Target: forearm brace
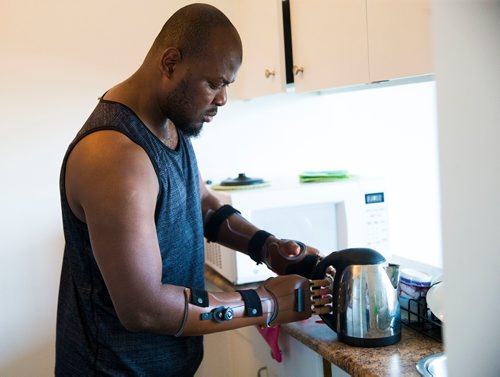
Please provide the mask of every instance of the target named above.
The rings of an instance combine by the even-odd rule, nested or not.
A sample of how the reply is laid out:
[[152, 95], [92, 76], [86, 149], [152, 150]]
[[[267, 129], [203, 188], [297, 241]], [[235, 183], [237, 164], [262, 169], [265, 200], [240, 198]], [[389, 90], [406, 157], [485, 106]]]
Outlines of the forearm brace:
[[239, 251], [245, 252], [258, 264], [262, 263], [262, 254], [264, 242], [272, 235], [265, 231], [259, 229], [245, 219], [238, 210], [229, 205], [224, 205], [215, 211], [209, 209], [205, 215], [204, 224], [204, 235], [209, 242], [217, 242], [223, 245]]
[[219, 230], [223, 222], [235, 213], [240, 214], [240, 212], [233, 207], [229, 205], [224, 205], [212, 213], [210, 213], [204, 227], [204, 235], [209, 242], [216, 242], [218, 237]]
[[[233, 249], [245, 252], [258, 264], [264, 263], [270, 269], [278, 274], [297, 274], [310, 279], [313, 269], [319, 260], [319, 256], [309, 254], [307, 246], [298, 241], [288, 240], [280, 240], [264, 230], [260, 230], [241, 216], [239, 211], [229, 205], [224, 205], [215, 211], [209, 210], [205, 217], [205, 236], [209, 242], [216, 242]], [[288, 255], [285, 249], [290, 243], [301, 249], [298, 255]]]
[[270, 326], [309, 318], [312, 314], [329, 313], [331, 308], [323, 295], [331, 293], [328, 280], [311, 281], [296, 275], [292, 275], [284, 277], [271, 278], [255, 290], [247, 290], [232, 292], [218, 292], [214, 293], [185, 288], [185, 305], [183, 319], [176, 336], [189, 336], [200, 335], [253, 325]]

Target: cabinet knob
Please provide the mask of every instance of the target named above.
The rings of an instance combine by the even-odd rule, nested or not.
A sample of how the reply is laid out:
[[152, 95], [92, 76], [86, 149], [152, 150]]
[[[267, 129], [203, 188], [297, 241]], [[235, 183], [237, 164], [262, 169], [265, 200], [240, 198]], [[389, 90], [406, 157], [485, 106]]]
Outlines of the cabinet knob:
[[261, 372], [266, 371], [266, 375], [268, 375], [268, 370], [267, 366], [265, 366], [260, 368], [259, 368], [257, 372], [257, 377], [261, 377]]
[[272, 76], [274, 77], [275, 75], [275, 71], [273, 70], [266, 69], [265, 72], [265, 77], [268, 78]]
[[304, 70], [304, 68], [302, 67], [300, 67], [296, 65], [294, 65], [293, 68], [293, 72], [295, 76], [296, 76], [300, 74], [298, 73], [303, 74]]

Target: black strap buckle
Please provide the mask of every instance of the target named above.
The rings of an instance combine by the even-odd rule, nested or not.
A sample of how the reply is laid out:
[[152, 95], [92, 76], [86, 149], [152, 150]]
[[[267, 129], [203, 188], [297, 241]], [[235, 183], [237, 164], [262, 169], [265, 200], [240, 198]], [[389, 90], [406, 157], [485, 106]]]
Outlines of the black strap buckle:
[[211, 311], [206, 313], [202, 313], [200, 317], [201, 320], [213, 320], [218, 323], [223, 323], [221, 322], [232, 320], [234, 316], [234, 312], [232, 308], [228, 307], [221, 306], [211, 310]]

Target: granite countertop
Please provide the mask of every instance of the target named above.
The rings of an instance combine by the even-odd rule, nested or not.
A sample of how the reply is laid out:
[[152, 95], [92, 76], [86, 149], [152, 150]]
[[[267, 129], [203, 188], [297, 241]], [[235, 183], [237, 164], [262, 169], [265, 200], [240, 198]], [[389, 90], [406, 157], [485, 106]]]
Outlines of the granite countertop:
[[[282, 330], [319, 354], [326, 360], [342, 369], [354, 377], [373, 377], [420, 376], [416, 369], [416, 362], [426, 356], [439, 352], [443, 352], [443, 345], [439, 342], [402, 325], [402, 340], [394, 345], [384, 347], [366, 348], [350, 346], [338, 341], [336, 333], [323, 323], [318, 316], [314, 316], [307, 320], [281, 325]], [[211, 268], [206, 265], [205, 274], [207, 280], [224, 291], [231, 291], [236, 287]], [[238, 286], [239, 289], [246, 286]]]

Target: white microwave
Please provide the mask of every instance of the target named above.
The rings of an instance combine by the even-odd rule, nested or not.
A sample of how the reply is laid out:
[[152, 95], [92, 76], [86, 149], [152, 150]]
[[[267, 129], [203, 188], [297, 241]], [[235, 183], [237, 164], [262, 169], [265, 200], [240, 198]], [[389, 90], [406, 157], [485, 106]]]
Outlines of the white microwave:
[[[270, 187], [245, 190], [219, 191], [213, 193], [225, 204], [229, 204], [239, 210], [244, 217], [258, 227], [267, 231], [279, 238], [298, 240], [316, 248], [325, 256], [334, 251], [356, 247], [367, 247], [377, 250], [389, 261], [389, 235], [386, 197], [381, 179], [351, 178], [346, 180], [319, 183], [273, 182]], [[245, 254], [236, 252], [218, 244], [205, 241], [205, 263], [235, 285], [264, 281], [275, 274], [262, 264], [258, 265]]]

